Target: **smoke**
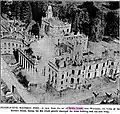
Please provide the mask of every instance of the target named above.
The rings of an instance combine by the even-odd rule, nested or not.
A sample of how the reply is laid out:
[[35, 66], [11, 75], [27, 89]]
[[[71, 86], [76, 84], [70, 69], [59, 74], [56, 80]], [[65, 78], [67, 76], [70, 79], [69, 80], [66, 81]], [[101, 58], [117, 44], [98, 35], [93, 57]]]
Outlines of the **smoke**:
[[[39, 63], [35, 66], [36, 68], [34, 69], [34, 73], [31, 69], [29, 72], [24, 71], [24, 70], [22, 71], [23, 75], [25, 75], [28, 81], [30, 81], [32, 83], [42, 83], [44, 85], [46, 83], [47, 79], [47, 77], [43, 76], [43, 73], [42, 75], [44, 67], [48, 65], [49, 60], [53, 58], [54, 54], [54, 45], [55, 47], [54, 39], [53, 39], [49, 37], [49, 39], [47, 36], [43, 38], [38, 41], [31, 43], [30, 48], [32, 48], [33, 54], [35, 56], [39, 56], [41, 59], [37, 62]], [[37, 71], [36, 69], [37, 67]]]
[[54, 45], [55, 47], [54, 39], [51, 38], [46, 36], [47, 37], [45, 37], [40, 40], [36, 42], [33, 42], [31, 45], [32, 51], [33, 49], [33, 54], [37, 56], [40, 56], [41, 58], [41, 60], [39, 66], [41, 66], [42, 68], [43, 64], [45, 64], [43, 65], [47, 64], [50, 59], [53, 58], [54, 54]]

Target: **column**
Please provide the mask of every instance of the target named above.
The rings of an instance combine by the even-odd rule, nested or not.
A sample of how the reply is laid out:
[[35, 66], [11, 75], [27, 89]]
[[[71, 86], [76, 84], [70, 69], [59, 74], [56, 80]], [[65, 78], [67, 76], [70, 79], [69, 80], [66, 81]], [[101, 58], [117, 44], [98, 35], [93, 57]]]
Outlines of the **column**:
[[33, 77], [32, 68], [32, 66], [29, 62], [30, 67], [29, 65], [29, 76], [32, 77]]
[[23, 68], [25, 68], [25, 58], [23, 56]]
[[29, 72], [29, 61], [27, 59], [27, 72]]
[[33, 68], [31, 64], [31, 72], [33, 76]]
[[21, 58], [21, 53], [19, 57], [20, 57], [20, 66], [21, 64], [22, 59]]
[[23, 68], [23, 58], [21, 54], [21, 64]]
[[33, 66], [32, 64], [33, 68], [33, 74], [35, 74], [34, 64]]
[[[35, 72], [34, 72], [34, 66], [32, 65], [32, 75], [33, 75], [33, 80], [35, 80]], [[33, 81], [33, 82], [35, 82]]]
[[18, 54], [19, 62], [18, 62], [20, 65], [20, 54], [18, 50]]
[[22, 55], [22, 68], [23, 66], [24, 62], [23, 58], [24, 59]]
[[23, 59], [24, 59], [22, 55], [22, 68], [23, 67], [24, 67], [23, 63], [24, 65], [24, 60]]
[[26, 59], [24, 57], [24, 67], [26, 71]]
[[28, 62], [26, 58], [26, 70], [28, 73]]
[[30, 64], [28, 60], [28, 73], [30, 69]]

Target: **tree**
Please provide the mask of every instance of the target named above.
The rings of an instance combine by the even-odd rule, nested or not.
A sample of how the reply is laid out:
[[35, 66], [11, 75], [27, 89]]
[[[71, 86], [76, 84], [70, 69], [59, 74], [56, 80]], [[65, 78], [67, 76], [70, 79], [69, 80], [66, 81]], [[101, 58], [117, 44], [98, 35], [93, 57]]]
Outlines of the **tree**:
[[34, 53], [33, 52], [31, 48], [29, 48], [24, 51], [30, 56]]
[[107, 24], [105, 28], [105, 35], [110, 36], [114, 38], [119, 36], [119, 16], [115, 13], [117, 12], [112, 11], [110, 12], [108, 12], [106, 16], [106, 20]]
[[32, 14], [32, 19], [36, 21], [37, 22], [39, 22], [40, 27], [41, 25], [41, 21], [42, 17], [45, 17], [45, 12], [47, 8], [47, 6], [46, 6], [44, 1], [32, 1], [30, 2]]
[[1, 14], [4, 13], [6, 13], [8, 11], [9, 7], [6, 3], [6, 1], [1, 1]]
[[19, 62], [19, 59], [18, 50], [13, 49], [13, 54], [16, 60], [16, 62]]
[[27, 80], [25, 74], [24, 76], [22, 72], [19, 72], [17, 76], [18, 81], [22, 84], [23, 84], [24, 87], [28, 87], [28, 85], [29, 81]]
[[12, 17], [15, 17], [16, 19], [20, 19], [21, 10], [22, 4], [22, 2], [21, 1], [13, 1], [13, 4], [11, 6]]
[[32, 19], [32, 15], [30, 3], [27, 1], [22, 1], [22, 5], [20, 15], [20, 20], [21, 20], [26, 23], [29, 24], [30, 23]]
[[35, 35], [39, 35], [39, 29], [38, 24], [34, 24], [32, 27], [31, 32], [32, 33]]

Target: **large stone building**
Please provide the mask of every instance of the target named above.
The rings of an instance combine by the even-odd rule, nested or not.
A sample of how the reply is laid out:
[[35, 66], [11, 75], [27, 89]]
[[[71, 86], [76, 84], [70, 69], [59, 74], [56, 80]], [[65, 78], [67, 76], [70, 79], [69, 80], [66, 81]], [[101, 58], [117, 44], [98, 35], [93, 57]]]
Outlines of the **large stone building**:
[[[33, 47], [31, 49], [31, 43], [28, 49], [22, 50], [18, 49], [19, 60], [19, 64], [26, 70], [26, 72], [32, 75], [33, 79], [37, 79], [37, 83], [36, 81], [34, 81], [36, 84], [44, 78], [45, 79], [44, 83], [45, 85], [48, 81], [57, 91], [65, 90], [63, 89], [71, 88], [75, 89], [80, 88], [85, 79], [90, 79], [103, 76], [108, 76], [114, 78], [115, 74], [119, 73], [120, 71], [120, 62], [119, 53], [114, 51], [114, 56], [112, 57], [108, 55], [104, 54], [107, 52], [101, 51], [101, 53], [102, 53], [100, 57], [96, 56], [93, 52], [88, 49], [88, 37], [85, 35], [78, 32], [76, 35], [70, 32], [71, 30], [71, 24], [65, 23], [53, 17], [52, 8], [53, 7], [49, 6], [45, 18], [42, 18], [42, 24], [41, 28], [43, 33], [45, 37], [41, 38], [43, 39], [37, 39], [33, 41], [37, 46], [37, 43], [43, 41], [41, 40], [46, 38], [46, 39], [50, 40], [51, 39], [54, 43], [54, 40], [58, 37], [58, 42], [54, 44], [55, 43], [51, 44], [54, 45], [54, 52], [55, 50], [54, 56], [48, 57], [47, 64], [44, 64], [42, 60], [44, 59], [42, 55], [40, 55], [41, 51], [38, 47], [38, 49], [37, 53], [35, 53]], [[46, 54], [48, 50], [46, 50]], [[35, 78], [38, 77], [40, 78]]]
[[49, 75], [49, 81], [52, 86], [58, 90], [58, 91], [63, 90], [67, 88], [71, 88], [75, 89], [79, 87], [81, 87], [81, 85], [85, 79], [93, 79], [93, 78], [105, 76], [105, 75], [114, 78], [115, 74], [119, 73], [120, 71], [120, 65], [119, 61], [120, 59], [116, 59], [115, 61], [111, 59], [105, 59], [99, 58], [87, 61], [86, 62], [82, 61], [81, 60], [81, 64], [75, 65], [73, 61], [71, 59], [71, 64], [69, 61], [70, 59], [65, 57], [66, 58], [62, 58], [62, 60], [60, 62], [60, 66], [58, 65], [56, 61], [49, 61], [48, 65], [49, 67], [49, 71], [48, 69]]
[[24, 38], [23, 32], [24, 28], [24, 23], [21, 22], [16, 20], [10, 20], [7, 18], [3, 16], [1, 16], [1, 25], [0, 23], [1, 29], [1, 54], [13, 54], [13, 49], [22, 48], [26, 47], [25, 46], [22, 41]]
[[49, 4], [48, 9], [46, 13], [46, 17], [44, 17], [42, 18], [42, 22], [41, 26], [42, 32], [44, 32], [48, 34], [54, 35], [69, 34], [71, 31], [71, 24], [70, 24], [66, 22], [64, 22], [60, 20], [56, 17], [57, 18], [53, 17], [53, 15], [52, 8]]

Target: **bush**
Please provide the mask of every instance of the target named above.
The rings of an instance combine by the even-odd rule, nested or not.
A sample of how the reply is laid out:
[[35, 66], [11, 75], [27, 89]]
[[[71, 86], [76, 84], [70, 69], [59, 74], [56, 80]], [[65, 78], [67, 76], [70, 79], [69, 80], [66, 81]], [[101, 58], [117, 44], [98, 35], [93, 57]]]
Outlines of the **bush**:
[[28, 86], [29, 81], [26, 79], [26, 76], [24, 76], [23, 77], [22, 72], [19, 72], [17, 76], [18, 81], [25, 87], [29, 87]]

